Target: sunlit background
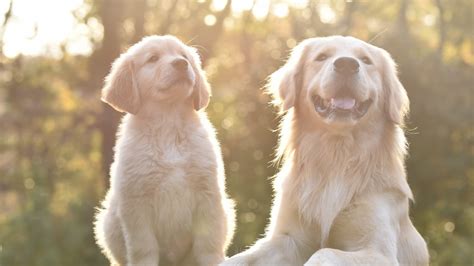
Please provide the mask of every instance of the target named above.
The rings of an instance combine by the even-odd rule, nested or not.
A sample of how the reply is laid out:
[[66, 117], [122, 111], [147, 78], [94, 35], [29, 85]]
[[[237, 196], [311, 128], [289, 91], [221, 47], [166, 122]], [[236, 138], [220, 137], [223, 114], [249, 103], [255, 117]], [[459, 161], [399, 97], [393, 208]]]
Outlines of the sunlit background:
[[401, 77], [411, 99], [411, 114], [407, 133], [410, 144], [410, 155], [407, 162], [408, 180], [416, 196], [410, 215], [428, 244], [433, 265], [474, 265], [474, 114], [473, 109], [474, 59], [473, 2], [469, 0], [389, 0], [358, 1], [328, 0], [311, 1], [229, 0], [40, 0], [1, 0], [0, 8], [0, 265], [108, 265], [94, 242], [92, 231], [93, 214], [108, 186], [108, 169], [111, 162], [114, 137], [120, 115], [99, 101], [99, 92], [112, 60], [133, 43], [149, 34], [174, 34], [187, 43], [198, 48], [213, 88], [213, 97], [207, 110], [218, 132], [224, 155], [229, 193], [236, 202], [238, 210], [238, 228], [228, 255], [235, 254], [254, 242], [263, 232], [268, 219], [272, 195], [270, 178], [278, 169], [270, 163], [277, 140], [275, 132], [278, 120], [261, 89], [267, 76], [284, 62], [291, 48], [304, 38], [337, 34], [356, 36], [388, 50], [399, 64]]

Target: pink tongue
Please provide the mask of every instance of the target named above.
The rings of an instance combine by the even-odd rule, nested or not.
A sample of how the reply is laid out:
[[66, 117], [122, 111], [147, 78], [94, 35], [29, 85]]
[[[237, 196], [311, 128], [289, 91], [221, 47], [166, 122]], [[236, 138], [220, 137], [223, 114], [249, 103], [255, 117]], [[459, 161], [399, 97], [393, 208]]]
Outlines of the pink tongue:
[[331, 98], [331, 106], [340, 109], [349, 110], [353, 108], [355, 105], [355, 99], [351, 98]]

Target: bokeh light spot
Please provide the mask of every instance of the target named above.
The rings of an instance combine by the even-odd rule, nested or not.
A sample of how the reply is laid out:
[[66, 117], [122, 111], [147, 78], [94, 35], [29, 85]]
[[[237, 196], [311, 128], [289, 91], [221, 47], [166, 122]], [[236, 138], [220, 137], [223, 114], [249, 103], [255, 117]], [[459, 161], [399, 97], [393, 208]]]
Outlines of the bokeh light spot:
[[250, 223], [255, 221], [256, 217], [256, 215], [252, 212], [247, 212], [243, 214], [242, 213], [241, 218], [242, 222], [246, 223]]
[[449, 233], [452, 233], [455, 229], [455, 224], [452, 222], [446, 222], [444, 225], [444, 230]]
[[229, 167], [232, 172], [237, 172], [239, 170], [240, 166], [240, 164], [238, 162], [234, 161], [230, 163]]
[[254, 199], [252, 198], [248, 200], [247, 205], [251, 210], [252, 208], [252, 210], [257, 208], [258, 206], [258, 202]]
[[261, 150], [257, 150], [255, 151], [254, 151], [253, 155], [254, 159], [259, 160], [261, 160], [263, 157], [263, 152]]
[[206, 15], [204, 19], [204, 23], [208, 26], [211, 26], [215, 25], [216, 21], [216, 17], [215, 16], [210, 14], [211, 15]]
[[286, 44], [288, 48], [292, 48], [296, 46], [297, 43], [295, 39], [291, 38], [289, 38], [288, 40], [287, 38]]
[[31, 190], [35, 187], [35, 182], [32, 178], [28, 178], [24, 180], [24, 185], [26, 189]]
[[276, 17], [283, 18], [287, 16], [289, 12], [288, 5], [283, 3], [278, 3], [274, 5], [272, 12]]

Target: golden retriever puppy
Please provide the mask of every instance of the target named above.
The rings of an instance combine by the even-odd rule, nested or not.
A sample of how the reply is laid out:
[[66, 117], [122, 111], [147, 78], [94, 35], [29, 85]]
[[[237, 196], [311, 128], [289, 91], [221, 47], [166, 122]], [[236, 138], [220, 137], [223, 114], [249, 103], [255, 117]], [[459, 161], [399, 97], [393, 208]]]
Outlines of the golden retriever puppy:
[[233, 234], [234, 224], [234, 212], [232, 203], [225, 194], [225, 180], [221, 151], [212, 126], [203, 110], [208, 104], [210, 91], [196, 51], [172, 36], [150, 36], [137, 43], [115, 61], [102, 92], [102, 100], [121, 112], [127, 112], [120, 126], [115, 152], [114, 162], [111, 167], [111, 187], [95, 220], [95, 234], [97, 242], [112, 264], [128, 265], [216, 265], [224, 260], [225, 252]]
[[402, 128], [409, 106], [407, 94], [397, 77], [395, 64], [387, 52], [357, 39], [350, 37], [333, 36], [324, 38], [311, 38], [302, 42], [295, 48], [286, 64], [271, 76], [268, 89], [281, 109], [284, 116], [281, 125], [278, 158], [284, 161], [274, 185], [276, 195], [273, 206], [271, 220], [266, 236], [248, 250], [229, 259], [222, 265], [428, 265], [429, 259], [426, 244], [411, 222], [409, 216], [409, 203], [412, 198], [412, 193], [407, 183], [404, 162], [407, 144]]

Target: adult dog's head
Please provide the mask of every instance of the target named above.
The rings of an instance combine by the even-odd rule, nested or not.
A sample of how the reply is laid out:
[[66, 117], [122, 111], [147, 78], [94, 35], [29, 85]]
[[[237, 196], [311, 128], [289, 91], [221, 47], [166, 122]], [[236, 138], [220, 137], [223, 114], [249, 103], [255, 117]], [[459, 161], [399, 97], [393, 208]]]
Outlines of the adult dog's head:
[[199, 57], [195, 49], [184, 44], [174, 36], [149, 36], [131, 47], [114, 62], [110, 73], [106, 78], [105, 86], [102, 90], [102, 100], [119, 111], [134, 114], [138, 114], [142, 108], [167, 105], [173, 106], [188, 102], [197, 110], [206, 107], [209, 101], [209, 86], [202, 69]]
[[346, 129], [368, 121], [373, 121], [378, 118], [384, 118], [389, 122], [401, 125], [408, 110], [409, 103], [406, 92], [397, 77], [396, 67], [394, 62], [386, 51], [352, 37], [332, 36], [333, 37], [313, 38], [305, 40], [295, 47], [285, 65], [272, 74], [268, 88], [269, 92], [273, 95], [275, 103], [281, 106], [283, 112], [295, 106], [297, 115], [307, 116], [316, 124], [335, 128]]

